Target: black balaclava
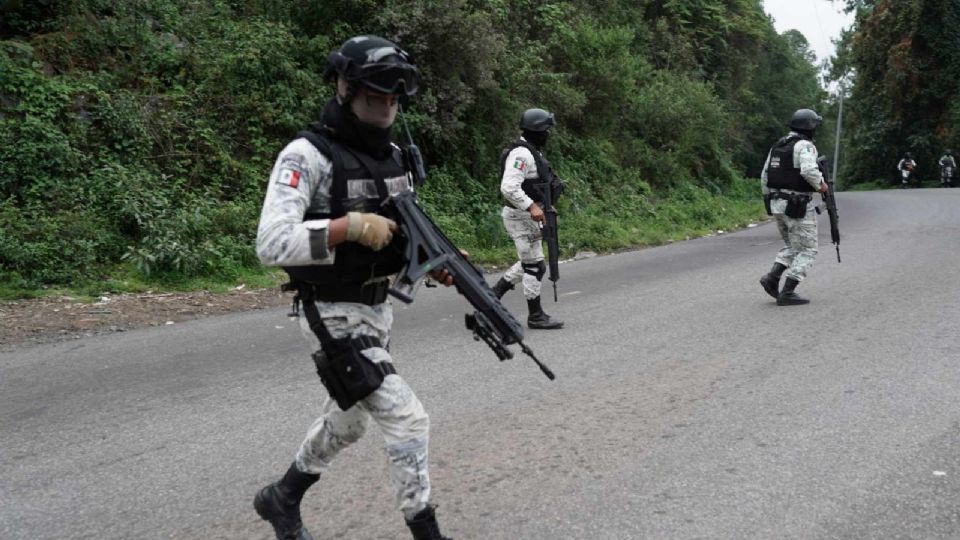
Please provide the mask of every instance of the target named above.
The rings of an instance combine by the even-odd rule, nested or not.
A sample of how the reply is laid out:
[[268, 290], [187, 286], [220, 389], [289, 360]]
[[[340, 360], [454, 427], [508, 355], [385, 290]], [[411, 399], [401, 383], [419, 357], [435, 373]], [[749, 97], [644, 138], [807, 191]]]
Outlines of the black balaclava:
[[539, 131], [522, 130], [522, 134], [524, 138], [539, 150], [542, 150], [545, 146], [549, 137], [549, 130]]
[[378, 159], [384, 159], [392, 153], [391, 138], [392, 128], [381, 128], [361, 122], [350, 109], [349, 104], [341, 104], [336, 98], [332, 98], [325, 106], [321, 118], [322, 123], [333, 130], [335, 138], [349, 146], [365, 152]]

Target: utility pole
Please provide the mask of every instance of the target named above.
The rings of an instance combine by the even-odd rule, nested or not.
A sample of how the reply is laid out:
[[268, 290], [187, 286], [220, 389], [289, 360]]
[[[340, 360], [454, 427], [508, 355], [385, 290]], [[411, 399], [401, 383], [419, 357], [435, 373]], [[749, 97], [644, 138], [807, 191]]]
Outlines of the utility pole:
[[833, 168], [831, 177], [836, 185], [837, 179], [837, 175], [839, 156], [841, 135], [844, 95], [845, 91], [844, 88], [843, 81], [842, 78], [839, 86], [839, 108], [837, 121], [837, 125], [834, 156], [833, 161]]

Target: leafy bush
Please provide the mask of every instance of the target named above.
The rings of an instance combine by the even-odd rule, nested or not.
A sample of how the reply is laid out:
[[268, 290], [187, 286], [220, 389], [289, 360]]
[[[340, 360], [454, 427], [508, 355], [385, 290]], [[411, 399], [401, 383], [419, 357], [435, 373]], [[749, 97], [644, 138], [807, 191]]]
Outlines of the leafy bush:
[[[429, 160], [430, 176], [421, 196], [446, 232], [483, 262], [512, 257], [512, 246], [500, 223], [499, 156], [504, 145], [516, 136], [519, 112], [533, 106], [555, 110], [559, 123], [546, 153], [569, 188], [560, 203], [563, 251], [617, 249], [747, 220], [758, 208], [754, 191], [738, 179], [770, 142], [772, 119], [790, 115], [769, 87], [810, 72], [804, 43], [778, 36], [755, 1], [676, 0], [666, 3], [567, 1], [531, 2], [444, 2], [345, 0], [293, 3], [276, 0], [135, 0], [39, 0], [8, 5], [0, 26], [0, 94], [0, 284], [30, 287], [99, 281], [114, 274], [134, 271], [144, 278], [170, 281], [214, 275], [227, 280], [259, 266], [252, 246], [265, 181], [279, 149], [305, 124], [317, 117], [333, 89], [321, 79], [327, 53], [352, 34], [375, 33], [396, 40], [413, 53], [424, 75], [423, 89], [404, 115]], [[816, 86], [802, 90], [797, 100], [819, 100]]]

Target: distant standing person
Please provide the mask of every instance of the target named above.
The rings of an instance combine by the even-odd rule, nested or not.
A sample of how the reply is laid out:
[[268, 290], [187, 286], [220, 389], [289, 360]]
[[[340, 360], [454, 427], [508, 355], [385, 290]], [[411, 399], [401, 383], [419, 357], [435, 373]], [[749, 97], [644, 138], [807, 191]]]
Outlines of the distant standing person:
[[[774, 217], [785, 246], [779, 250], [773, 268], [759, 280], [765, 292], [776, 299], [779, 306], [799, 305], [810, 303], [807, 299], [801, 297], [794, 291], [799, 283], [804, 280], [818, 253], [818, 228], [812, 192], [826, 193], [828, 189], [817, 163], [818, 152], [813, 141], [815, 132], [822, 122], [822, 118], [814, 111], [809, 109], [800, 109], [794, 113], [789, 123], [790, 132], [771, 148], [761, 175], [761, 185], [768, 214]], [[785, 272], [786, 276], [783, 289], [779, 290], [779, 281]]]
[[906, 152], [903, 157], [898, 163], [897, 168], [900, 172], [901, 178], [901, 189], [906, 189], [909, 183], [910, 177], [911, 177], [916, 166], [916, 163], [913, 159], [912, 152]]
[[938, 161], [941, 171], [941, 187], [952, 187], [952, 178], [954, 177], [957, 165], [951, 149], [946, 149], [944, 154]]
[[545, 219], [544, 198], [537, 185], [549, 184], [554, 191], [554, 202], [563, 184], [554, 176], [549, 164], [542, 152], [548, 140], [550, 128], [555, 125], [554, 114], [542, 109], [534, 108], [523, 111], [519, 124], [521, 136], [503, 151], [500, 161], [502, 176], [500, 190], [507, 203], [501, 213], [505, 228], [515, 244], [519, 259], [492, 287], [499, 299], [521, 281], [529, 312], [527, 323], [530, 329], [560, 329], [564, 322], [551, 317], [543, 311], [541, 304], [541, 289], [543, 277], [546, 273], [541, 227]]

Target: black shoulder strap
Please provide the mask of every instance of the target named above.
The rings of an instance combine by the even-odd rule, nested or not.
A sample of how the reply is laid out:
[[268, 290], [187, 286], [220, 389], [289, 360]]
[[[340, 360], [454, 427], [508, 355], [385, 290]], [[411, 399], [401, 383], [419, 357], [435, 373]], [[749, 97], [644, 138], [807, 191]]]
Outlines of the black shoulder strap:
[[[794, 135], [792, 136], [786, 136], [777, 141], [770, 149], [768, 153], [768, 157], [772, 158], [773, 152], [775, 150], [791, 144], [795, 144], [795, 142], [800, 140], [803, 138], [798, 136]], [[792, 163], [792, 154], [791, 156], [791, 165]]]
[[343, 201], [346, 197], [346, 181], [342, 161], [338, 151], [338, 145], [329, 138], [329, 130], [319, 122], [314, 122], [309, 125], [307, 130], [299, 131], [296, 138], [305, 138], [322, 154], [331, 161], [333, 177], [330, 193], [331, 215], [337, 217], [344, 215]]
[[780, 139], [774, 146], [774, 148], [788, 146], [786, 145], [794, 144], [798, 141], [803, 139], [803, 137], [795, 135], [790, 136], [786, 136]]
[[531, 153], [534, 158], [540, 183], [552, 182], [553, 178], [552, 169], [549, 163], [543, 155], [541, 151], [527, 141], [518, 140], [516, 145], [526, 147]]
[[517, 140], [507, 146], [502, 155], [501, 162], [501, 178], [507, 166], [506, 161], [509, 153], [518, 147], [523, 147], [529, 150], [533, 157], [536, 165], [538, 174], [540, 177], [540, 183], [552, 181], [552, 170], [549, 164], [538, 149], [528, 142], [517, 138]]

